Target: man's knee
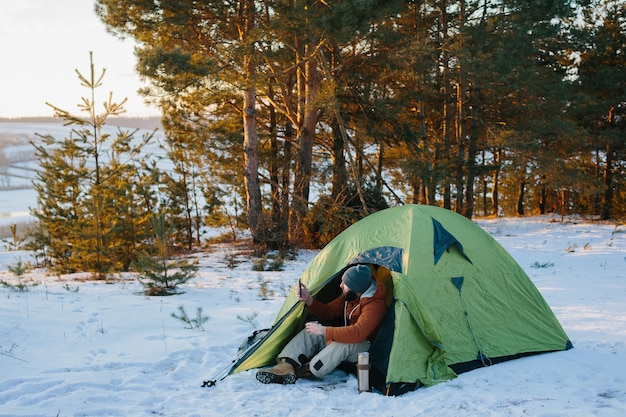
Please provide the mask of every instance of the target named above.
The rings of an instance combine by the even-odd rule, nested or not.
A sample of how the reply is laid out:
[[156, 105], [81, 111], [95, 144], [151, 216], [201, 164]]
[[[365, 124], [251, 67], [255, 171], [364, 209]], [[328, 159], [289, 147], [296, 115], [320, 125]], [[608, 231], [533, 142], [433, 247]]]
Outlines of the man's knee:
[[331, 372], [342, 362], [349, 358], [354, 347], [353, 345], [336, 342], [333, 342], [320, 351], [317, 355], [314, 356], [310, 362], [310, 370], [313, 375], [320, 378]]

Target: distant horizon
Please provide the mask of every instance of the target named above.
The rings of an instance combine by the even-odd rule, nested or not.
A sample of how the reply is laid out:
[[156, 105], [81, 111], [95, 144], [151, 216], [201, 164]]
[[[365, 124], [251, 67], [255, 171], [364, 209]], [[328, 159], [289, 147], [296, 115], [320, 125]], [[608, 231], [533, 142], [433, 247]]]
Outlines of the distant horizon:
[[[62, 122], [61, 118], [53, 116], [22, 116], [10, 117], [0, 116], [0, 122], [28, 121], [46, 120], [47, 121], [57, 121]], [[111, 119], [159, 119], [162, 117], [159, 115], [142, 116], [132, 115], [120, 115], [116, 116], [110, 116]]]
[[[127, 116], [121, 115], [119, 116], [112, 116], [106, 120], [108, 120], [108, 125], [111, 125], [123, 127], [144, 129], [162, 129], [161, 116], [157, 115], [151, 116], [137, 116], [129, 115]], [[52, 116], [33, 116], [11, 117], [8, 118], [0, 116], [0, 123], [24, 123], [41, 124], [45, 123], [62, 124], [64, 121], [60, 118]]]

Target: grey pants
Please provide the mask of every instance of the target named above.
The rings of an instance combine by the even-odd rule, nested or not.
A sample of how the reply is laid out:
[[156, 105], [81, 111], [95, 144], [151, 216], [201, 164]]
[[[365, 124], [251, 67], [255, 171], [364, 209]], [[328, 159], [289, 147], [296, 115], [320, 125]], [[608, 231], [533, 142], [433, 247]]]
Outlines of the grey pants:
[[353, 362], [357, 362], [359, 353], [368, 351], [370, 345], [369, 341], [352, 344], [333, 342], [328, 345], [326, 343], [325, 336], [319, 335], [309, 335], [304, 328], [285, 346], [278, 356], [278, 358], [288, 358], [297, 363], [304, 365], [301, 355], [304, 355], [310, 362], [310, 370], [313, 375], [320, 378], [331, 372], [343, 361]]

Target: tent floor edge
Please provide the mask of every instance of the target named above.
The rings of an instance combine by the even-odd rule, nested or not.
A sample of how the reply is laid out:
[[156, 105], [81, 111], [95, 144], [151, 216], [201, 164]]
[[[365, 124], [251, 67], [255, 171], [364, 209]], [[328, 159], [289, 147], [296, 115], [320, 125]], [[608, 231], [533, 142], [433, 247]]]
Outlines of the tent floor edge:
[[483, 360], [478, 359], [466, 362], [459, 363], [448, 365], [457, 375], [477, 369], [494, 365], [500, 363], [506, 362], [511, 360], [537, 355], [546, 353], [557, 352], [561, 350], [550, 350], [548, 351], [526, 352], [522, 353], [498, 357], [493, 358], [489, 358], [488, 363]]
[[421, 384], [416, 383], [395, 382], [387, 384], [386, 391], [384, 391], [386, 396], [400, 396], [407, 393], [415, 390], [421, 386]]

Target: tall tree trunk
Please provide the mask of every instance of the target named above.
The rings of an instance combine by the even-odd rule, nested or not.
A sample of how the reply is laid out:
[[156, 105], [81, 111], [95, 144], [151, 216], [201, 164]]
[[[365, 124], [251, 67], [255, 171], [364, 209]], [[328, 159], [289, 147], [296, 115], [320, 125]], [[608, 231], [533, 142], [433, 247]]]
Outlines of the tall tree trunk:
[[603, 181], [605, 186], [605, 190], [603, 194], [602, 202], [602, 206], [601, 219], [606, 220], [610, 219], [612, 212], [613, 186], [613, 148], [611, 143], [608, 143], [606, 147], [606, 161], [603, 174]]
[[492, 201], [491, 214], [497, 216], [499, 212], [499, 181], [500, 167], [499, 169], [502, 154], [502, 150], [499, 148], [494, 149], [494, 164], [497, 168], [493, 170]]
[[378, 161], [377, 165], [376, 174], [376, 188], [381, 191], [383, 187], [383, 179], [384, 157], [384, 142], [379, 141], [378, 145], [377, 160]]
[[448, 21], [447, 0], [440, 0], [440, 22], [441, 44], [442, 51], [441, 56], [442, 80], [443, 107], [442, 111], [443, 115], [443, 131], [442, 133], [445, 158], [445, 163], [443, 169], [443, 181], [442, 188], [443, 194], [444, 208], [451, 209], [451, 183], [450, 179], [451, 155], [451, 142], [452, 122], [453, 114], [450, 110], [452, 106], [450, 98], [449, 61]]
[[[258, 177], [258, 140], [255, 85], [254, 86], [255, 72], [252, 51], [245, 56], [244, 66], [246, 83], [243, 93], [244, 157], [244, 184], [246, 191], [246, 207], [248, 224], [254, 241], [258, 242], [262, 240], [262, 212], [261, 195]], [[255, 24], [254, 20], [255, 16], [254, 0], [246, 0], [242, 16], [243, 20], [241, 38], [242, 44], [246, 44]]]
[[293, 141], [293, 127], [288, 121], [285, 127], [285, 138], [283, 150], [283, 161], [281, 187], [281, 216], [277, 228], [283, 236], [283, 241], [288, 244], [289, 236], [289, 224], [290, 202], [290, 188], [291, 168]]
[[[270, 147], [270, 156], [269, 171], [270, 185], [271, 207], [271, 218], [274, 225], [279, 221], [280, 215], [280, 186], [279, 182], [280, 166], [281, 168], [279, 145], [277, 135], [277, 120], [275, 108], [269, 108], [269, 125]], [[274, 95], [273, 94], [270, 87], [270, 96]]]
[[250, 87], [244, 91], [244, 110], [243, 114], [244, 124], [244, 183], [246, 191], [246, 208], [248, 223], [254, 242], [258, 242], [261, 238], [261, 218], [262, 212], [260, 188], [258, 178], [258, 137], [255, 104], [256, 102], [254, 88]]
[[482, 158], [481, 156], [482, 161], [481, 172], [482, 172], [481, 176], [482, 192], [482, 212], [485, 217], [489, 213], [488, 206], [488, 202], [487, 191], [488, 185], [486, 172], [487, 172], [485, 168], [486, 164], [486, 153], [484, 149], [482, 151]]
[[[456, 212], [462, 214], [465, 212], [464, 201], [464, 177], [465, 157], [466, 121], [466, 108], [465, 104], [466, 80], [464, 69], [459, 67], [458, 72], [457, 95], [456, 99], [457, 119], [456, 123], [457, 127], [456, 131], [457, 147], [455, 170], [456, 196]], [[465, 14], [465, 0], [459, 0], [459, 7], [458, 19], [460, 28], [464, 26], [466, 21]], [[460, 35], [458, 48], [463, 48], [463, 40], [462, 35]]]
[[332, 149], [332, 184], [331, 195], [335, 201], [339, 198], [342, 193], [346, 190], [348, 181], [348, 174], [346, 168], [346, 163], [344, 151], [344, 142], [337, 118], [333, 118], [332, 130], [333, 134]]
[[270, 112], [269, 132], [270, 136], [270, 148], [271, 152], [270, 159], [270, 184], [271, 206], [271, 217], [272, 221], [270, 242], [272, 249], [279, 249], [284, 248], [287, 244], [287, 236], [282, 227], [283, 223], [283, 218], [286, 212], [283, 212], [283, 207], [282, 200], [283, 196], [281, 182], [281, 169], [285, 169], [283, 161], [285, 157], [284, 152], [281, 154], [279, 141], [277, 135], [277, 117], [275, 109], [271, 107]]
[[183, 186], [184, 190], [182, 195], [183, 203], [183, 209], [185, 221], [185, 227], [186, 231], [185, 235], [186, 239], [187, 249], [191, 251], [193, 247], [193, 227], [192, 210], [192, 206], [188, 188], [188, 178], [189, 174], [186, 164], [181, 171], [181, 182]]
[[[315, 97], [319, 83], [316, 58], [308, 55], [316, 49], [315, 39], [309, 39], [302, 56], [306, 57], [305, 62], [300, 64], [298, 68], [297, 84], [298, 100], [298, 135], [297, 140], [298, 146], [295, 172], [294, 195], [292, 206], [292, 213], [290, 221], [290, 239], [294, 242], [302, 241], [304, 219], [308, 211], [309, 196], [312, 171], [312, 154], [319, 109], [314, 107]], [[297, 56], [297, 62], [302, 62], [302, 57]]]
[[539, 213], [542, 215], [546, 213], [547, 201], [547, 196], [548, 194], [547, 187], [544, 185], [541, 186], [540, 194], [539, 209]]
[[[609, 220], [612, 213], [613, 185], [613, 166], [614, 152], [612, 140], [609, 136], [606, 148], [606, 160], [604, 168], [603, 177], [605, 188], [603, 195], [602, 202], [601, 220]], [[614, 107], [610, 107], [608, 115], [608, 122], [609, 126], [613, 126], [615, 119], [614, 113], [615, 111]]]
[[425, 204], [425, 190], [420, 180], [416, 178], [416, 179], [411, 180], [410, 185], [411, 193], [411, 197], [409, 203], [414, 204]]
[[465, 111], [463, 98], [464, 96], [464, 92], [463, 79], [457, 85], [457, 127], [456, 132], [457, 146], [455, 170], [456, 196], [456, 212], [462, 214], [464, 210], [463, 206], [464, 186], [465, 146]]
[[519, 185], [518, 193], [517, 206], [517, 214], [520, 215], [524, 215], [524, 207], [525, 185], [525, 179], [521, 179]]
[[463, 212], [464, 216], [470, 219], [473, 217], [474, 205], [474, 183], [476, 175], [476, 156], [478, 151], [477, 145], [479, 133], [480, 100], [480, 89], [475, 86], [472, 92], [472, 116], [470, 130], [468, 151], [467, 160], [467, 175], [465, 189], [465, 206]]

